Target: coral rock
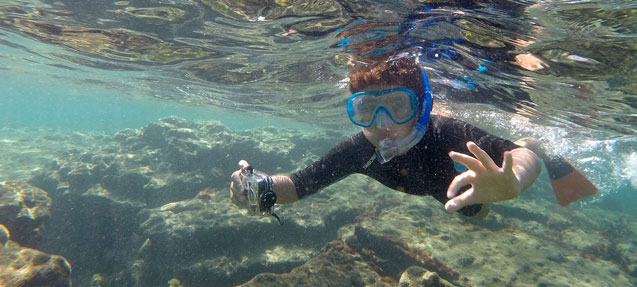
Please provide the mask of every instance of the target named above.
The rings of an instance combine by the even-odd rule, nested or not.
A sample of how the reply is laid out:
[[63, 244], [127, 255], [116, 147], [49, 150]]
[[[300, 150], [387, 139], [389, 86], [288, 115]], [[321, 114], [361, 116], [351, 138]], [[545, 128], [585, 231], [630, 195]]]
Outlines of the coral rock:
[[398, 287], [446, 287], [457, 286], [452, 284], [441, 278], [437, 273], [429, 271], [421, 267], [417, 266], [411, 266], [401, 275]]
[[25, 183], [9, 182], [2, 182], [0, 185], [0, 224], [2, 224], [11, 231], [13, 240], [25, 246], [34, 246], [38, 243], [42, 236], [43, 223], [49, 218], [49, 207], [51, 204], [51, 200], [46, 192], [38, 188]]
[[301, 266], [295, 268], [289, 273], [282, 274], [264, 273], [258, 275], [248, 282], [239, 286], [258, 286], [262, 287], [273, 286], [383, 286], [392, 286], [392, 285], [382, 281], [376, 272], [367, 264], [359, 259], [361, 258], [350, 253], [344, 244], [339, 241], [334, 241], [325, 245], [320, 256], [313, 258]]
[[52, 255], [28, 248], [24, 248], [9, 240], [4, 247], [0, 247], [0, 286], [11, 287], [36, 286], [41, 287], [64, 287], [71, 286], [70, 275], [71, 271], [71, 267], [65, 258], [57, 255]]

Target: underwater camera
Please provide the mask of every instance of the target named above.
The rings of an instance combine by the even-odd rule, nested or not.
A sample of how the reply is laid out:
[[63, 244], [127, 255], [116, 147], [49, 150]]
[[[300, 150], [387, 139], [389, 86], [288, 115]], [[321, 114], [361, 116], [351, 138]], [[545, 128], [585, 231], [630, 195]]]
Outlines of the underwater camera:
[[245, 162], [241, 161], [239, 164], [242, 170], [243, 176], [243, 180], [242, 184], [249, 201], [248, 208], [249, 215], [271, 216], [277, 219], [280, 225], [282, 223], [281, 219], [274, 212], [274, 208], [277, 198], [276, 194], [273, 190], [273, 180], [266, 174], [256, 170]]

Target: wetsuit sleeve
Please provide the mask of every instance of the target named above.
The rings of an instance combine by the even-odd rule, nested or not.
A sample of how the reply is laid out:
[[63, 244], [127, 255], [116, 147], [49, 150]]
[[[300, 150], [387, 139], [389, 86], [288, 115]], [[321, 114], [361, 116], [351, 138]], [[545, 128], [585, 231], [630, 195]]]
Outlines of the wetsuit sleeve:
[[309, 166], [291, 175], [297, 194], [299, 198], [312, 194], [333, 183], [353, 173], [357, 173], [364, 164], [364, 156], [361, 156], [363, 150], [371, 150], [373, 153], [373, 147], [367, 140], [361, 132], [355, 135], [333, 147], [327, 154]]

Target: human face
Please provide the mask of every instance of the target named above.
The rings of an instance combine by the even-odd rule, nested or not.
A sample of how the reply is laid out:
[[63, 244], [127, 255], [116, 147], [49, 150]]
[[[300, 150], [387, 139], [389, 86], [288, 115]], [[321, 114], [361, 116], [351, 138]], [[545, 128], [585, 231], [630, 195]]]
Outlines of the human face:
[[[394, 140], [401, 139], [407, 136], [411, 133], [419, 116], [415, 116], [408, 121], [401, 124], [397, 124], [387, 115], [385, 111], [378, 111], [376, 118], [372, 124], [368, 127], [362, 127], [363, 135], [377, 148], [379, 142], [384, 139], [390, 139]], [[370, 86], [363, 90], [365, 92], [378, 92], [386, 90], [400, 88], [400, 86], [389, 86], [391, 87], [383, 86]]]

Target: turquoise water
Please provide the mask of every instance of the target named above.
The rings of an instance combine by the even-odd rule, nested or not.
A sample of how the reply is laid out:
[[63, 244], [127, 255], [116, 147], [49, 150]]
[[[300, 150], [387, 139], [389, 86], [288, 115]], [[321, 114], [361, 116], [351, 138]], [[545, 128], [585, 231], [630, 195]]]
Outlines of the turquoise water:
[[[239, 285], [261, 272], [285, 273], [317, 254], [324, 244], [335, 239], [338, 227], [386, 217], [409, 216], [391, 209], [411, 199], [381, 195], [387, 191], [359, 177], [326, 191], [327, 196], [284, 210], [296, 217], [283, 233], [273, 233], [265, 220], [255, 221], [232, 208], [226, 196], [230, 173], [244, 154], [252, 156], [269, 171], [289, 173], [312, 162], [345, 136], [359, 131], [348, 120], [344, 106], [347, 95], [347, 76], [353, 62], [395, 51], [418, 54], [434, 89], [435, 112], [458, 118], [510, 140], [530, 136], [543, 140], [552, 155], [565, 155], [594, 182], [599, 193], [562, 209], [555, 204], [545, 172], [519, 203], [505, 204], [480, 228], [493, 229], [494, 222], [506, 227], [488, 236], [517, 231], [538, 235], [568, 224], [580, 224], [578, 232], [604, 233], [604, 220], [617, 223], [618, 242], [586, 246], [577, 245], [566, 227], [548, 240], [563, 241], [579, 260], [600, 259], [585, 266], [597, 268], [599, 262], [615, 266], [609, 278], [637, 282], [637, 255], [631, 223], [637, 215], [637, 89], [635, 83], [637, 12], [634, 1], [537, 1], [515, 17], [508, 10], [490, 5], [437, 12], [435, 21], [417, 19], [407, 42], [399, 31], [410, 23], [403, 22], [418, 5], [412, 1], [324, 1], [336, 10], [283, 1], [286, 5], [226, 1], [114, 1], [99, 3], [64, 1], [7, 1], [0, 4], [0, 143], [3, 148], [0, 181], [36, 182], [58, 202], [65, 204], [81, 202], [82, 208], [52, 206], [51, 225], [40, 245], [31, 246], [67, 257], [73, 266], [72, 280], [85, 287], [98, 273], [123, 286], [150, 286], [156, 271], [164, 284], [166, 274], [198, 286], [202, 281], [228, 277], [219, 286]], [[512, 46], [504, 54], [532, 53], [548, 64], [539, 71], [521, 69], [512, 57], [491, 61], [486, 55], [503, 43]], [[203, 154], [178, 145], [177, 151], [142, 141], [160, 125], [173, 126], [175, 133], [161, 133], [171, 145], [189, 135]], [[197, 205], [186, 202], [210, 190], [220, 212], [170, 217], [184, 210], [197, 210]], [[222, 244], [233, 244], [232, 239], [246, 245], [267, 244], [264, 259], [255, 263], [244, 258], [264, 250], [254, 246], [237, 253]], [[218, 133], [219, 126], [159, 119], [172, 116], [191, 121], [218, 121], [231, 130], [228, 134]], [[133, 10], [160, 6], [182, 9], [159, 17], [144, 17], [151, 10]], [[437, 253], [479, 285], [475, 270]], [[352, 204], [318, 219], [311, 216], [330, 208], [330, 200]], [[367, 189], [378, 192], [361, 200], [338, 194], [342, 191], [360, 192]], [[163, 228], [184, 236], [178, 243], [154, 234]], [[398, 227], [391, 232], [405, 234], [442, 227]], [[524, 285], [512, 279], [492, 286], [543, 286], [540, 279]], [[107, 173], [114, 169], [99, 169], [114, 159], [121, 161], [117, 177]], [[547, 223], [535, 218], [529, 223], [515, 220], [546, 211]], [[168, 263], [145, 248], [164, 250], [176, 263]], [[432, 253], [437, 242], [415, 242], [411, 244]], [[269, 245], [269, 239], [294, 242], [283, 249]], [[440, 221], [466, 227], [471, 224], [454, 217]], [[197, 261], [195, 270], [178, 270], [177, 265]], [[108, 179], [98, 183], [76, 179], [100, 175]], [[262, 263], [278, 256], [293, 258], [285, 263]], [[382, 208], [385, 199], [387, 213], [369, 214], [370, 209]], [[205, 267], [226, 260], [228, 269]], [[229, 10], [221, 8], [226, 2], [238, 5]], [[160, 217], [171, 224], [158, 225], [154, 220]], [[253, 236], [250, 230], [258, 230], [268, 236]], [[160, 242], [148, 248], [147, 237]], [[174, 167], [177, 156], [187, 164]], [[139, 183], [138, 173], [151, 180]], [[206, 260], [205, 254], [225, 254]], [[212, 236], [218, 232], [233, 237]]]
[[[153, 120], [169, 116], [177, 116], [192, 120], [215, 120], [220, 121], [233, 130], [242, 130], [265, 126], [279, 126], [285, 128], [313, 128], [310, 124], [299, 123], [288, 119], [242, 111], [225, 110], [218, 108], [176, 103], [159, 99], [135, 98], [136, 86], [124, 91], [119, 87], [111, 89], [100, 86], [89, 87], [85, 84], [77, 83], [61, 83], [59, 79], [49, 79], [26, 75], [18, 76], [14, 71], [2, 71], [0, 83], [4, 87], [2, 103], [0, 105], [0, 122], [2, 126], [18, 128], [25, 127], [41, 127], [74, 130], [115, 132], [127, 128], [138, 128]], [[236, 117], [242, 117], [246, 120], [236, 121]]]
[[[216, 120], [222, 122], [231, 129], [240, 130], [264, 126], [280, 126], [286, 128], [313, 128], [312, 125], [266, 114], [227, 109], [191, 102], [188, 86], [171, 86], [169, 92], [152, 86], [152, 82], [162, 81], [162, 76], [150, 70], [127, 71], [121, 70], [110, 71], [81, 65], [59, 59], [67, 57], [72, 57], [73, 53], [61, 48], [40, 43], [11, 32], [0, 33], [2, 42], [11, 44], [0, 46], [0, 84], [3, 88], [0, 106], [0, 122], [2, 126], [21, 127], [45, 127], [74, 130], [92, 130], [113, 132], [127, 128], [138, 128], [155, 119], [170, 116], [177, 116], [193, 120]], [[180, 94], [178, 102], [161, 98], [164, 93]], [[239, 116], [242, 120], [236, 121]]]

